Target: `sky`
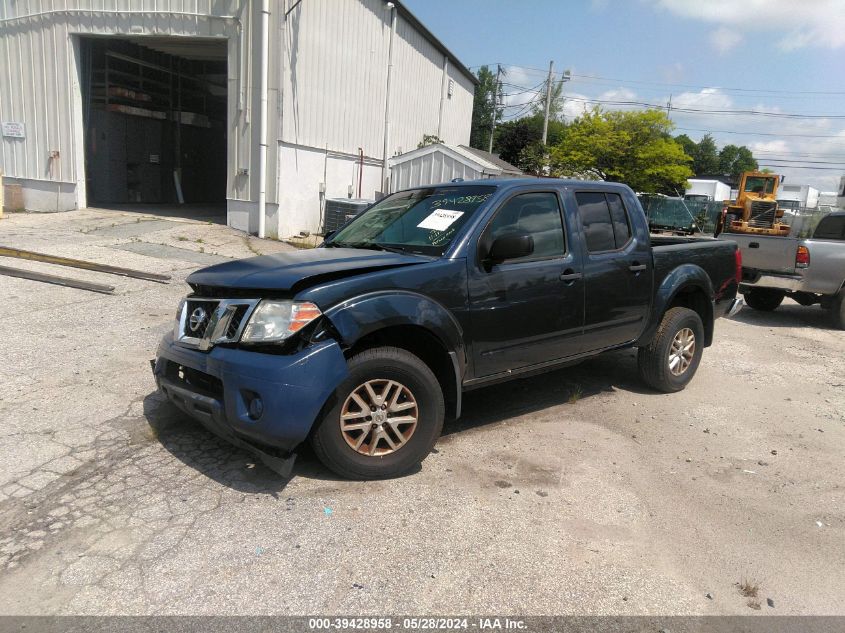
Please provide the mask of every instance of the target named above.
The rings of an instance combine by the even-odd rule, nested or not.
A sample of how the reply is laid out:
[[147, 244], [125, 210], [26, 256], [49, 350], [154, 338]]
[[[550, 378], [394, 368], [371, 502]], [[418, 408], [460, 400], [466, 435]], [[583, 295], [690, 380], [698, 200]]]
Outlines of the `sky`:
[[404, 0], [404, 4], [469, 68], [504, 66], [505, 119], [525, 111], [548, 73], [549, 61], [554, 61], [555, 74], [569, 69], [572, 79], [563, 86], [567, 121], [603, 100], [602, 108], [641, 109], [645, 106], [617, 102], [654, 104], [665, 108], [671, 96], [671, 117], [678, 132], [697, 140], [710, 131], [720, 147], [729, 143], [750, 146], [761, 165], [786, 176], [787, 184], [809, 184], [823, 191], [835, 191], [845, 171], [845, 0], [523, 0]]

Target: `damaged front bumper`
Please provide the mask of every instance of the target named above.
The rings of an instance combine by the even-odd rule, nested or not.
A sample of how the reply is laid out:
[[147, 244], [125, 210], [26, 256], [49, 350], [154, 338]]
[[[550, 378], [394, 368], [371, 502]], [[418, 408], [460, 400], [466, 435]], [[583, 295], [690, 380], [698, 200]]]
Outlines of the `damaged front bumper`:
[[258, 456], [267, 466], [286, 477], [290, 475], [294, 460], [293, 450], [306, 439], [323, 406], [347, 373], [346, 361], [336, 341], [322, 341], [293, 354], [270, 354], [219, 346], [207, 352], [186, 348], [173, 341], [172, 334], [167, 334], [160, 344], [156, 360], [152, 362], [155, 379], [160, 390], [172, 404], [222, 438]]

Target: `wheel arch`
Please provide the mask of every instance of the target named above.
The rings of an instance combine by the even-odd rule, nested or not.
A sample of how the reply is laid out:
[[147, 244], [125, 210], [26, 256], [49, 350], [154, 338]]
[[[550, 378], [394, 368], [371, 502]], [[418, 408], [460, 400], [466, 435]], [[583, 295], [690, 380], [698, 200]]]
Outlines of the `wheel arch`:
[[650, 324], [635, 344], [638, 346], [648, 345], [654, 336], [665, 313], [673, 307], [686, 307], [696, 312], [701, 319], [704, 327], [705, 340], [704, 347], [712, 345], [715, 317], [714, 301], [715, 295], [712, 283], [706, 272], [699, 266], [692, 264], [686, 264], [678, 267], [665, 277], [655, 293], [655, 298], [650, 315]]
[[426, 296], [406, 291], [386, 291], [373, 293], [346, 301], [326, 311], [325, 315], [333, 327], [347, 358], [366, 349], [379, 346], [390, 346], [404, 349], [417, 356], [432, 370], [441, 386], [447, 405], [447, 413], [457, 418], [461, 414], [462, 382], [467, 367], [462, 328], [451, 313], [441, 304]]

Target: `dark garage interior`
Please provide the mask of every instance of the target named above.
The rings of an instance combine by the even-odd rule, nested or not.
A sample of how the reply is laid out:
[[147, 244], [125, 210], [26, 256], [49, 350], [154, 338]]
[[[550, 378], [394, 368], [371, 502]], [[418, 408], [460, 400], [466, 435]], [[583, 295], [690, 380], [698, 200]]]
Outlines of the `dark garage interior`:
[[193, 216], [196, 203], [204, 203], [203, 215], [207, 215], [209, 203], [225, 211], [226, 190], [227, 46], [225, 41], [194, 38], [157, 37], [129, 38], [94, 37], [82, 39], [82, 74], [87, 198], [89, 206], [127, 205], [178, 205], [185, 216]]

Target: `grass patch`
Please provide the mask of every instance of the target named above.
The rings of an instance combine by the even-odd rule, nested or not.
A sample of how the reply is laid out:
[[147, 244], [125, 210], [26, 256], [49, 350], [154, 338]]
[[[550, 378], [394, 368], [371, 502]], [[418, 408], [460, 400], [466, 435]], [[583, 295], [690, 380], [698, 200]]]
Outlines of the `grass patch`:
[[184, 241], [188, 241], [188, 238], [184, 236], [177, 236], [177, 240], [181, 242]]
[[570, 392], [568, 398], [568, 403], [573, 404], [580, 400], [583, 394], [582, 386], [576, 385]]

